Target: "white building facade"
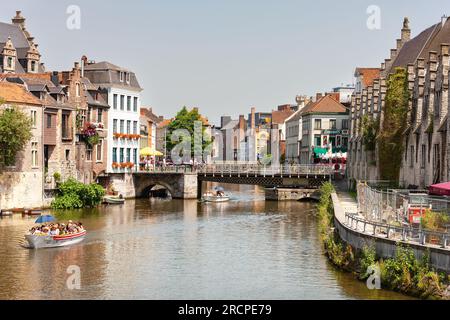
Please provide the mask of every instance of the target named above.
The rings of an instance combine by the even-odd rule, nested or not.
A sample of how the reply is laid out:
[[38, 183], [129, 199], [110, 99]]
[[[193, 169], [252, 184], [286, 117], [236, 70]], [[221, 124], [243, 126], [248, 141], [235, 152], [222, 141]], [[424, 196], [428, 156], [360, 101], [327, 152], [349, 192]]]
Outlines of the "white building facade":
[[108, 120], [109, 128], [106, 140], [102, 143], [108, 143], [108, 151], [106, 156], [107, 166], [106, 173], [114, 173], [129, 172], [135, 170], [139, 167], [140, 133], [140, 118], [141, 98], [140, 96], [142, 89], [139, 84], [134, 73], [122, 68], [106, 62], [87, 64], [85, 68], [85, 74], [91, 81], [107, 91], [108, 103], [111, 107], [108, 113]]

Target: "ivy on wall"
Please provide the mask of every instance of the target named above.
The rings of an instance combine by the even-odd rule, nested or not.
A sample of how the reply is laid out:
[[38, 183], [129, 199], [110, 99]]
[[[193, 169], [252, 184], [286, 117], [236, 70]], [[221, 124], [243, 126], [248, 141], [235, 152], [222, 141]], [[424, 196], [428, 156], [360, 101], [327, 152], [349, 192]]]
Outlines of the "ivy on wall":
[[378, 141], [379, 143], [379, 162], [380, 178], [383, 180], [398, 181], [404, 147], [403, 143], [404, 137], [404, 133], [407, 124], [406, 120], [410, 95], [408, 88], [407, 70], [403, 68], [396, 68], [394, 73], [389, 76], [387, 83], [387, 88], [384, 111], [384, 117]]
[[375, 151], [376, 145], [376, 139], [379, 129], [379, 120], [372, 117], [369, 117], [367, 114], [362, 117], [361, 126], [364, 147], [366, 151]]

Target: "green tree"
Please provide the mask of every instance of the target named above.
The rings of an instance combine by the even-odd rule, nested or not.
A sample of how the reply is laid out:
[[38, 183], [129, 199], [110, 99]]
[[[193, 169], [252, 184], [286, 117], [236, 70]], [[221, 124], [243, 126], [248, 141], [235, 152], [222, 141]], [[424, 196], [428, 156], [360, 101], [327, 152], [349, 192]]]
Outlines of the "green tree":
[[[8, 108], [1, 111], [0, 112], [0, 166], [9, 166], [15, 164], [16, 156], [19, 152], [23, 150], [26, 145], [32, 138], [32, 122], [31, 118], [21, 111], [17, 109], [14, 105], [12, 108]], [[0, 100], [0, 106], [4, 104], [4, 102]]]
[[105, 191], [103, 187], [99, 185], [94, 183], [86, 185], [73, 179], [70, 179], [65, 182], [60, 184], [58, 187], [58, 194], [56, 198], [52, 203], [52, 208], [57, 209], [76, 209], [90, 207], [94, 207], [100, 204], [105, 194]]
[[[185, 105], [177, 114], [168, 126], [166, 141], [167, 152], [170, 154], [174, 147], [179, 144], [182, 139], [189, 140], [191, 152], [191, 157], [195, 154], [202, 154], [209, 147], [212, 142], [211, 138], [206, 133], [206, 128], [203, 124], [201, 115], [199, 114], [198, 109], [194, 108], [189, 112]], [[179, 141], [172, 141], [172, 134], [178, 130], [186, 130], [187, 136], [185, 137], [180, 137]], [[195, 135], [196, 124], [200, 126], [199, 134]]]
[[398, 181], [404, 147], [403, 143], [404, 139], [404, 132], [406, 128], [406, 120], [408, 108], [408, 103], [410, 95], [408, 88], [407, 70], [403, 68], [396, 68], [394, 74], [390, 75], [387, 82], [387, 88], [384, 111], [384, 116], [379, 141], [379, 160], [380, 176], [382, 180]]

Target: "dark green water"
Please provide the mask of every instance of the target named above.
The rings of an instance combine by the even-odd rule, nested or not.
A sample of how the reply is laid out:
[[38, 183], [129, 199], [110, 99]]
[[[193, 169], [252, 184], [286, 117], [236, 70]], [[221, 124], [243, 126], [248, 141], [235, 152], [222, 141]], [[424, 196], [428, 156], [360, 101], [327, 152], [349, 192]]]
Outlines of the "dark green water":
[[[408, 297], [382, 290], [371, 291], [351, 275], [335, 270], [323, 255], [314, 214], [314, 204], [295, 202], [265, 202], [262, 189], [251, 187], [226, 186], [234, 194], [234, 200], [228, 203], [216, 204], [203, 204], [196, 201], [166, 200], [145, 200], [127, 201], [125, 205], [104, 207], [67, 214], [60, 218], [82, 220], [89, 234], [83, 243], [65, 248], [37, 250], [24, 249], [20, 245], [25, 231], [33, 225], [34, 218], [17, 217], [0, 219], [0, 299], [225, 299], [404, 299]], [[81, 274], [81, 290], [69, 290], [66, 283], [69, 276], [67, 268], [74, 265], [79, 266]]]

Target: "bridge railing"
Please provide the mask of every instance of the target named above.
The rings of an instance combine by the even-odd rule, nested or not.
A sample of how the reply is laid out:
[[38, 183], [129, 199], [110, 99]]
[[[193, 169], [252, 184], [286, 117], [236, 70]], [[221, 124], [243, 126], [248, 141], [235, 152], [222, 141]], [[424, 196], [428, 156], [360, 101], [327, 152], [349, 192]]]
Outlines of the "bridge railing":
[[242, 175], [273, 176], [277, 175], [286, 176], [311, 175], [331, 175], [334, 171], [332, 167], [320, 165], [302, 165], [270, 166], [265, 166], [258, 164], [212, 164], [210, 165], [203, 165], [197, 168], [197, 172], [201, 174], [219, 174]]
[[160, 166], [136, 169], [136, 172], [143, 173], [190, 173], [207, 174], [230, 175], [243, 175], [266, 176], [283, 176], [326, 175], [331, 175], [334, 171], [333, 167], [321, 165], [301, 165], [265, 166], [258, 164], [209, 164], [193, 165], [185, 164], [183, 165]]

